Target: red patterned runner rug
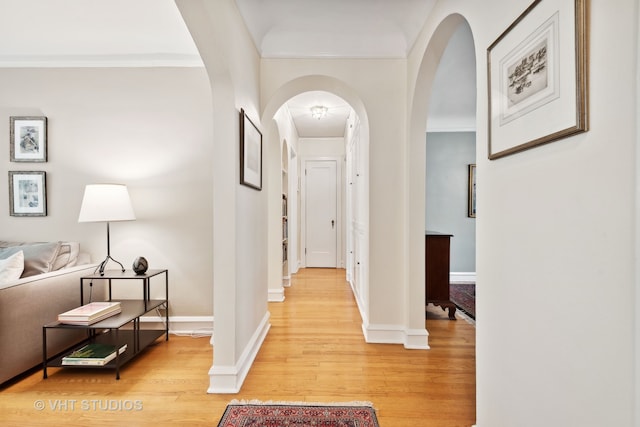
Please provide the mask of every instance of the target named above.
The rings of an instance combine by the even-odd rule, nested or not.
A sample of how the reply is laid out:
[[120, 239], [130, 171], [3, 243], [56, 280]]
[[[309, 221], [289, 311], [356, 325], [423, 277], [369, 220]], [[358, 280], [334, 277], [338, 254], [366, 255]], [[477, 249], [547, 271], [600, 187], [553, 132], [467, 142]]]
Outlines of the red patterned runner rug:
[[243, 402], [232, 401], [227, 407], [217, 427], [365, 427], [379, 427], [375, 412], [371, 404], [366, 402], [327, 403], [287, 402], [261, 402], [257, 401]]

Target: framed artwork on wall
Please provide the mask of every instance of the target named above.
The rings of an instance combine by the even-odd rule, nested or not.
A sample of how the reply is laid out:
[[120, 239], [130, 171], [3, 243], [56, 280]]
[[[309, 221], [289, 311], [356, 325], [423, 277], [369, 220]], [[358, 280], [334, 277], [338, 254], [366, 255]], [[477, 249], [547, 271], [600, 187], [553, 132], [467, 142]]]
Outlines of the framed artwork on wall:
[[475, 218], [476, 216], [476, 164], [469, 164], [468, 167], [468, 217]]
[[493, 160], [580, 133], [588, 130], [588, 47], [587, 0], [562, 0], [551, 2], [536, 0], [487, 48], [489, 117], [488, 130], [488, 157]]
[[9, 171], [9, 204], [11, 216], [47, 216], [46, 199], [46, 173], [43, 171]]
[[12, 116], [10, 119], [10, 160], [13, 162], [47, 162], [47, 117], [26, 117]]
[[240, 111], [240, 183], [260, 191], [262, 187], [262, 134], [245, 113], [242, 108]]

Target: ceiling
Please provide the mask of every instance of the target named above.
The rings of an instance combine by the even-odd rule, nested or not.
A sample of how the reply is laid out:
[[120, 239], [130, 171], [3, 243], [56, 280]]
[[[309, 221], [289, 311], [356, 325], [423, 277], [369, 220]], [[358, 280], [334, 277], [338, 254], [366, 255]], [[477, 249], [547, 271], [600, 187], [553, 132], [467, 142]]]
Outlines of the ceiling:
[[[0, 0], [0, 40], [8, 41], [0, 44], [0, 67], [88, 66], [198, 66], [202, 64], [194, 43], [173, 0]], [[262, 57], [337, 58], [404, 58], [412, 47], [436, 0], [268, 0], [234, 0]], [[351, 110], [344, 100], [326, 92], [313, 91], [292, 98], [287, 104], [301, 137], [343, 136], [345, 121]], [[470, 90], [465, 86], [469, 69], [475, 75], [472, 47], [471, 54], [455, 55], [436, 88], [444, 94], [439, 101], [432, 101], [432, 112], [447, 115], [474, 114], [475, 96], [472, 111], [455, 111], [470, 106], [452, 105], [447, 87], [463, 93], [475, 93], [475, 76]], [[310, 107], [319, 104], [329, 107], [327, 116], [320, 120], [310, 118]], [[461, 36], [462, 46], [470, 44]]]
[[404, 58], [412, 47], [436, 0], [271, 0], [235, 0], [238, 8], [245, 21], [257, 48], [263, 57], [329, 57]]

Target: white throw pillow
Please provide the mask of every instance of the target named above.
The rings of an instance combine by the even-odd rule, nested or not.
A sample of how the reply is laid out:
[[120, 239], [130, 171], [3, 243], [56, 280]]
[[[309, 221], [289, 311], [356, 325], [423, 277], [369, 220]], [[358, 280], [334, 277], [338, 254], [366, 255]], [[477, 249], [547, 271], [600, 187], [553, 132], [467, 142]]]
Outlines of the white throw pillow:
[[13, 254], [5, 259], [0, 259], [0, 284], [9, 282], [20, 278], [23, 272], [24, 268], [24, 253], [20, 251]]

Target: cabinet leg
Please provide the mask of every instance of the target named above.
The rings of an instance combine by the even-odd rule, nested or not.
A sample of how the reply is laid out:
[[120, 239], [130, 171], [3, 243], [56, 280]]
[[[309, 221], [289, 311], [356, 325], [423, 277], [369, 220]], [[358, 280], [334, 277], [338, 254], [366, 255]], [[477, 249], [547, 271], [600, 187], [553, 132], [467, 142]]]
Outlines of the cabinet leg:
[[[455, 315], [457, 308], [454, 303], [453, 303], [449, 301], [430, 301], [430, 303], [434, 304], [434, 306], [440, 306], [443, 311], [447, 311], [448, 308], [448, 316], [450, 320], [457, 320], [455, 316]], [[428, 303], [427, 301], [427, 306], [429, 303], [429, 301]], [[426, 311], [426, 307], [425, 305], [425, 309]]]

